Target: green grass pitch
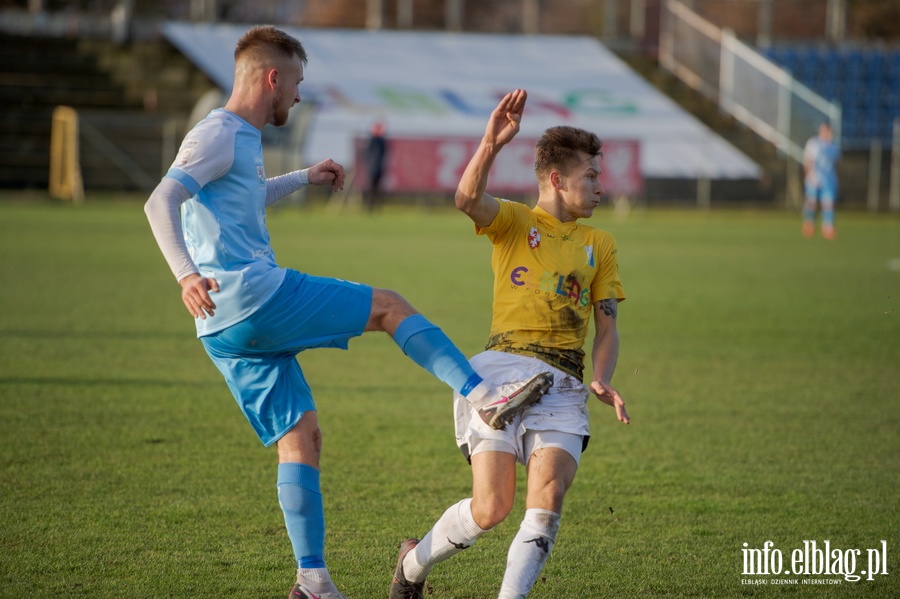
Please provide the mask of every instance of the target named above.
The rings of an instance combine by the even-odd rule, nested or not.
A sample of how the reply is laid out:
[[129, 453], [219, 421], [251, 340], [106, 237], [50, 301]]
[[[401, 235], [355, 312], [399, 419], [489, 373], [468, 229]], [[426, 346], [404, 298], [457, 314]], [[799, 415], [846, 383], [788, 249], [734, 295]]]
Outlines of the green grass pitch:
[[[900, 590], [900, 221], [894, 216], [838, 213], [838, 240], [804, 239], [797, 215], [777, 212], [649, 210], [621, 218], [603, 209], [588, 222], [616, 234], [627, 297], [618, 314], [622, 346], [614, 383], [626, 399], [633, 424], [624, 426], [597, 400], [590, 402], [593, 438], [566, 503], [558, 543], [531, 598], [659, 597], [898, 597]], [[275, 452], [261, 447], [199, 343], [136, 199], [90, 199], [81, 207], [5, 198], [0, 210], [0, 597], [170, 598], [207, 597], [284, 598], [293, 581], [292, 555], [275, 494]], [[385, 598], [399, 541], [423, 534], [446, 507], [469, 494], [469, 472], [454, 444], [449, 390], [408, 361], [384, 334], [370, 334], [351, 342], [351, 351], [317, 350], [299, 357], [315, 393], [324, 432], [323, 487], [328, 525], [327, 560], [339, 587], [352, 599]], [[276, 255], [282, 265], [398, 290], [471, 355], [483, 348], [490, 317], [489, 246], [455, 210], [393, 207], [373, 216], [286, 207], [268, 215]], [[510, 542], [524, 509], [520, 495], [513, 515], [471, 549], [437, 568], [429, 579], [433, 599], [495, 598]], [[792, 552], [809, 540], [846, 551], [860, 549], [856, 572], [866, 569], [866, 550], [887, 546], [887, 573], [853, 583], [837, 575], [746, 576], [745, 553], [770, 541], [790, 570]], [[807, 579], [840, 581], [810, 586]]]

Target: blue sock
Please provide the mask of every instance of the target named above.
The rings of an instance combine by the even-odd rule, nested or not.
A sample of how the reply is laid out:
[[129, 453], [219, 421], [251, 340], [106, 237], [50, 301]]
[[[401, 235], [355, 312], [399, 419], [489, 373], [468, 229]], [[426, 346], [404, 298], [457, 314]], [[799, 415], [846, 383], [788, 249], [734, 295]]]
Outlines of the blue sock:
[[815, 218], [815, 202], [811, 203], [808, 201], [804, 203], [803, 216], [804, 220], [809, 222], [813, 222]]
[[832, 205], [828, 204], [823, 204], [822, 217], [822, 226], [833, 227], [834, 225], [834, 210]]
[[431, 323], [422, 314], [414, 314], [403, 320], [394, 332], [393, 339], [406, 355], [437, 378], [447, 384], [455, 391], [465, 396], [483, 380], [474, 370], [465, 357], [439, 328]]
[[314, 467], [298, 463], [280, 463], [278, 467], [278, 478], [277, 483], [279, 502], [283, 512], [288, 535], [293, 548], [298, 568], [325, 568], [324, 553], [325, 523], [319, 471]]

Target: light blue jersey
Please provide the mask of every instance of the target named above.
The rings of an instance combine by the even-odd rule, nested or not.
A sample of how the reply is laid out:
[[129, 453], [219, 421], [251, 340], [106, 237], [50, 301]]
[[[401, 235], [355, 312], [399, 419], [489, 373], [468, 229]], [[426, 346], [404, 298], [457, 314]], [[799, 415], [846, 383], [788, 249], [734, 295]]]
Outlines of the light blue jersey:
[[804, 159], [811, 167], [807, 174], [805, 182], [807, 189], [824, 193], [834, 200], [837, 190], [837, 179], [836, 164], [840, 157], [840, 148], [832, 141], [826, 141], [819, 137], [812, 137], [807, 143], [804, 149]]
[[185, 241], [190, 255], [203, 277], [217, 279], [220, 291], [211, 295], [217, 307], [214, 316], [196, 320], [198, 338], [214, 333], [243, 320], [255, 312], [278, 290], [286, 272], [276, 264], [266, 225], [266, 180], [260, 131], [236, 115], [223, 109], [216, 109], [196, 125], [185, 137], [176, 159], [166, 175], [182, 184], [194, 196], [182, 205], [181, 212]]

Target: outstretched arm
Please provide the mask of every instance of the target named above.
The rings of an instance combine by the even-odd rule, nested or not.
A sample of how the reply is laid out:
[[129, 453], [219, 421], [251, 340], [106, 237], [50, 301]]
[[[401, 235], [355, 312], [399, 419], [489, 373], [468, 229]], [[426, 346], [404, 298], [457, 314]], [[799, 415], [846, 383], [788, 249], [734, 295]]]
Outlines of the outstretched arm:
[[484, 192], [493, 162], [503, 146], [513, 139], [518, 132], [527, 97], [526, 90], [518, 89], [505, 95], [490, 116], [481, 142], [462, 175], [455, 197], [456, 207], [468, 215], [478, 227], [484, 227], [490, 225], [499, 210], [498, 200]]
[[594, 370], [594, 378], [590, 385], [591, 389], [602, 402], [615, 408], [617, 419], [625, 424], [630, 422], [623, 399], [616, 389], [610, 384], [617, 362], [619, 347], [619, 338], [616, 323], [618, 302], [615, 298], [598, 301], [594, 305], [594, 316], [596, 332], [592, 350], [592, 359]]

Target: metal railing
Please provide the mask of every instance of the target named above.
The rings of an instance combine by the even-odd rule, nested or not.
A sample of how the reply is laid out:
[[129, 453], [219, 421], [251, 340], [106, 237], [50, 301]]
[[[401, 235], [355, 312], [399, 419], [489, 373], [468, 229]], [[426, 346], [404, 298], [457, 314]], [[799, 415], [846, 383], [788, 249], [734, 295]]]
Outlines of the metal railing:
[[663, 9], [659, 57], [661, 65], [697, 91], [717, 103], [722, 111], [731, 115], [796, 161], [802, 162], [804, 146], [808, 138], [815, 134], [819, 124], [826, 121], [832, 124], [836, 141], [840, 143], [841, 108], [839, 104], [828, 101], [797, 81], [788, 73], [739, 40], [729, 30], [720, 28], [702, 18], [678, 0], [668, 0]]

